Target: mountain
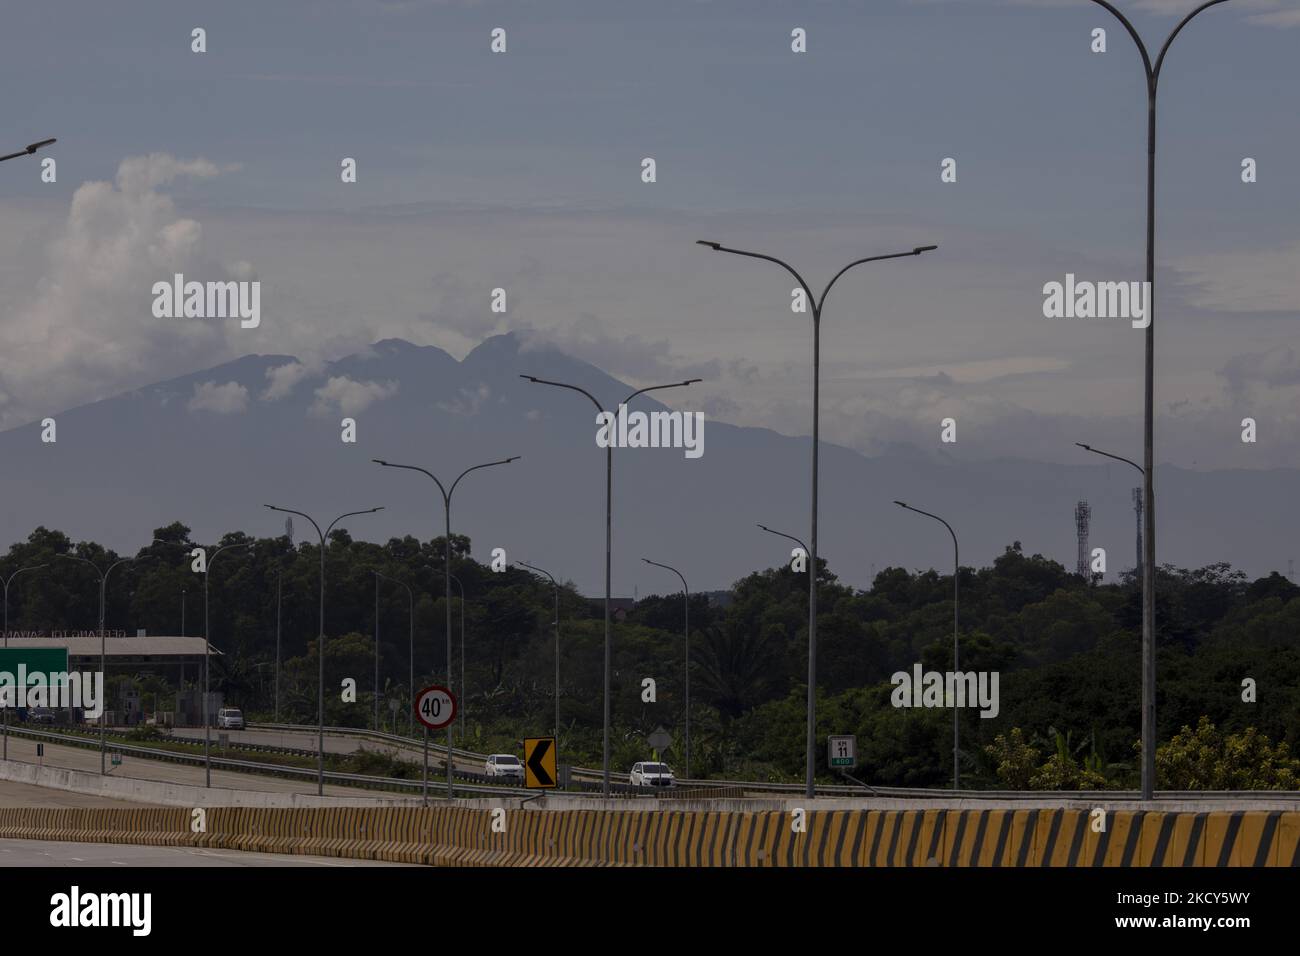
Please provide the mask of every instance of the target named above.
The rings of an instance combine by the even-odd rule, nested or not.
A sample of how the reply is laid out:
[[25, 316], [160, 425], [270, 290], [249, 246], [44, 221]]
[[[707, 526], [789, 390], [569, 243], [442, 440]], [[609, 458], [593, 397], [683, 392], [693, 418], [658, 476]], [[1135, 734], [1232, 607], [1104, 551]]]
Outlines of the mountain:
[[[0, 540], [22, 540], [40, 523], [130, 553], [147, 543], [152, 529], [180, 519], [204, 542], [235, 529], [262, 536], [280, 534], [284, 518], [261, 507], [269, 502], [309, 513], [324, 525], [343, 512], [383, 505], [386, 511], [346, 522], [353, 537], [378, 540], [409, 533], [426, 540], [443, 533], [442, 501], [435, 485], [419, 473], [380, 468], [371, 458], [424, 466], [447, 482], [471, 465], [519, 454], [521, 461], [468, 475], [454, 493], [453, 531], [469, 535], [480, 561], [497, 548], [577, 583], [588, 594], [603, 593], [605, 452], [596, 445], [595, 407], [578, 393], [526, 382], [521, 373], [580, 385], [611, 406], [634, 390], [594, 367], [515, 333], [489, 338], [459, 362], [442, 350], [389, 339], [303, 376], [282, 398], [268, 399], [269, 372], [295, 362], [286, 355], [254, 355], [57, 414], [57, 442], [42, 443], [39, 422], [0, 433]], [[986, 565], [1011, 542], [1075, 566], [1075, 502], [1084, 497], [1092, 504], [1092, 547], [1106, 547], [1110, 574], [1134, 566], [1134, 519], [1129, 492], [1138, 476], [1125, 465], [1087, 462], [1066, 466], [1024, 460], [940, 461], [902, 452], [875, 459], [826, 443], [821, 458], [821, 553], [839, 577], [862, 588], [885, 566], [951, 568], [951, 542], [941, 525], [893, 506], [895, 497], [946, 517], [960, 536], [963, 565]], [[789, 543], [758, 530], [756, 521], [807, 539], [810, 440], [708, 420], [702, 457], [688, 460], [681, 449], [622, 448], [614, 450], [614, 594], [669, 592], [679, 587], [673, 575], [640, 562], [642, 555], [680, 568], [695, 591], [723, 588], [749, 571], [788, 560]], [[1159, 560], [1190, 568], [1224, 560], [1257, 576], [1286, 566], [1297, 532], [1297, 470], [1190, 471], [1164, 465], [1158, 469]], [[692, 410], [690, 388], [661, 393], [678, 409]], [[357, 442], [340, 441], [340, 420], [356, 419]], [[651, 396], [641, 396], [633, 408], [664, 410]], [[299, 539], [314, 533], [306, 522], [295, 520]]]

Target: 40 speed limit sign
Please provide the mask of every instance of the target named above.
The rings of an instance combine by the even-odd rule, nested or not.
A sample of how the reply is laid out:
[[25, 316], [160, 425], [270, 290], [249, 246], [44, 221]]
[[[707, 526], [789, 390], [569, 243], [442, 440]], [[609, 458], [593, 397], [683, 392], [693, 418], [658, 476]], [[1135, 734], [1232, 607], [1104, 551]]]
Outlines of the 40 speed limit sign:
[[447, 688], [434, 685], [421, 690], [415, 698], [415, 717], [430, 730], [441, 730], [453, 723], [456, 713], [456, 699]]

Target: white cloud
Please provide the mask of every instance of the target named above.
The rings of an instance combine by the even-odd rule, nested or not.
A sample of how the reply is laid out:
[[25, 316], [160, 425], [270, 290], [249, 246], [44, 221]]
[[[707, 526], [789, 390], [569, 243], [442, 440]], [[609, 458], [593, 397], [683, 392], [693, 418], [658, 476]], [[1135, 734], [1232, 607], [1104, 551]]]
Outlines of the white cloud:
[[353, 380], [347, 376], [331, 376], [325, 385], [315, 390], [315, 400], [311, 409], [312, 415], [325, 415], [335, 410], [346, 415], [358, 414], [375, 402], [392, 397], [398, 390], [399, 383], [395, 381], [381, 382], [365, 382]]
[[1286, 246], [1230, 251], [1183, 257], [1174, 264], [1185, 276], [1187, 301], [1194, 306], [1231, 313], [1266, 311], [1300, 311], [1300, 285], [1296, 281], [1296, 275], [1300, 273], [1300, 242]]
[[476, 389], [464, 388], [460, 389], [454, 401], [437, 403], [440, 409], [459, 415], [474, 415], [491, 398], [491, 389], [487, 384], [481, 382]]
[[116, 177], [116, 188], [126, 194], [148, 193], [160, 186], [167, 185], [178, 177], [209, 178], [218, 175], [221, 171], [215, 164], [205, 159], [181, 160], [168, 154], [154, 153], [140, 157], [130, 157], [120, 162]]
[[207, 411], [219, 414], [239, 413], [247, 410], [249, 402], [249, 394], [244, 385], [234, 381], [220, 384], [210, 381], [195, 385], [194, 393], [187, 406], [192, 411]]
[[260, 398], [265, 401], [277, 401], [288, 396], [299, 383], [311, 374], [311, 370], [304, 363], [297, 361], [293, 361], [280, 366], [267, 369], [265, 373], [268, 383]]
[[123, 159], [114, 182], [89, 181], [76, 188], [66, 219], [47, 248], [42, 272], [30, 296], [0, 321], [0, 391], [12, 398], [0, 412], [0, 427], [18, 425], [42, 413], [102, 398], [132, 383], [146, 382], [213, 364], [247, 342], [237, 323], [224, 324], [202, 320], [159, 320], [152, 315], [152, 284], [178, 272], [223, 277], [221, 265], [202, 256], [200, 223], [178, 215], [170, 198], [155, 189], [181, 176], [213, 176], [220, 170], [208, 160], [182, 160], [163, 154]]

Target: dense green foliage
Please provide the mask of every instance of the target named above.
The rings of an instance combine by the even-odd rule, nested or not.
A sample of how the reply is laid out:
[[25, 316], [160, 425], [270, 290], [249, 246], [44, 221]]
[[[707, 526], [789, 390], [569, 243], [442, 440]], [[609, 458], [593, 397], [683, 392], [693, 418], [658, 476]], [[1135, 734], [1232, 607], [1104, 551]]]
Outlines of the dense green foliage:
[[[984, 569], [961, 568], [961, 669], [1000, 672], [1000, 714], [985, 720], [973, 709], [960, 713], [963, 785], [975, 787], [1132, 787], [1136, 781], [1134, 742], [1139, 735], [1140, 599], [1135, 582], [1095, 586], [1040, 555], [1025, 556], [1016, 542]], [[1278, 573], [1252, 582], [1223, 564], [1195, 570], [1162, 567], [1157, 580], [1158, 708], [1161, 786], [1295, 786], [1295, 761], [1288, 755], [1300, 739], [1300, 589]], [[859, 738], [858, 778], [881, 785], [943, 786], [951, 782], [951, 710], [891, 707], [890, 676], [919, 662], [928, 670], [952, 669], [952, 576], [886, 567], [866, 592], [841, 585], [823, 563], [819, 569], [818, 736], [853, 732]], [[693, 775], [797, 781], [804, 770], [807, 577], [784, 567], [755, 572], [735, 584], [725, 609], [693, 596], [691, 610]], [[282, 575], [282, 720], [315, 722], [320, 546], [282, 536], [223, 553], [211, 566], [210, 621], [213, 646], [223, 652], [212, 682], [255, 719], [271, 717], [277, 582]], [[469, 557], [469, 539], [453, 535], [453, 571], [465, 588], [466, 747], [518, 752], [520, 738], [551, 731], [555, 658], [551, 583], [515, 567], [497, 573]], [[325, 548], [326, 722], [365, 727], [372, 715], [375, 569], [413, 588], [415, 684], [445, 679], [446, 649], [442, 539], [361, 543], [336, 529]], [[648, 597], [614, 627], [613, 762], [618, 769], [650, 756], [643, 739], [660, 724], [677, 740], [667, 758], [680, 764], [685, 670], [681, 594]], [[104, 566], [119, 557], [90, 542], [74, 545], [63, 533], [39, 528], [0, 560], [0, 574], [43, 562], [48, 567], [17, 579], [10, 591], [10, 629], [93, 629], [97, 623], [97, 580], [89, 568], [54, 556], [73, 552]], [[182, 589], [187, 590], [187, 633], [202, 634], [204, 577], [191, 571], [189, 529], [178, 523], [154, 532], [161, 539], [112, 573], [107, 590], [107, 627], [179, 634]], [[565, 763], [600, 765], [602, 633], [601, 605], [564, 586], [560, 591], [561, 755]], [[409, 618], [406, 590], [380, 581], [381, 718], [392, 721], [388, 701], [399, 701], [398, 728], [408, 725]], [[453, 586], [453, 683], [460, 688], [460, 601]], [[358, 702], [343, 704], [338, 688], [346, 676], [357, 681]], [[1257, 681], [1257, 703], [1242, 702], [1244, 678]], [[642, 702], [642, 680], [657, 683], [657, 702]], [[236, 532], [207, 547], [252, 541]], [[146, 696], [171, 690], [141, 678]]]

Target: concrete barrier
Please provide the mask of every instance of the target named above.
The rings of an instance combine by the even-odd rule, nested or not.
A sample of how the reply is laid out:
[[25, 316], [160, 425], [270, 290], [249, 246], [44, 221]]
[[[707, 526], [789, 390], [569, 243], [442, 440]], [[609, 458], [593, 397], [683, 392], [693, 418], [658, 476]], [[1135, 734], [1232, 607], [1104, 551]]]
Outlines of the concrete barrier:
[[0, 810], [0, 838], [12, 838], [209, 847], [448, 866], [869, 867], [961, 866], [1015, 867], [1132, 866], [1300, 866], [1300, 812], [1234, 811], [1198, 813], [1122, 811], [1109, 815], [1104, 830], [1093, 830], [1091, 813], [1079, 809], [970, 811], [941, 809], [892, 811], [864, 810], [813, 811], [800, 818], [785, 812], [500, 810], [445, 806], [428, 808], [331, 807], [291, 808], [228, 807], [205, 810], [205, 826], [197, 829], [193, 812], [178, 808], [11, 808]]
[[[657, 810], [629, 804], [594, 809], [559, 807], [553, 798], [518, 808], [516, 800], [463, 801], [428, 807], [365, 800], [245, 791], [219, 791], [0, 762], [0, 777], [36, 784], [121, 797], [125, 789], [159, 802], [186, 800], [184, 805], [130, 808], [0, 808], [0, 838], [210, 847], [446, 866], [867, 867], [1300, 866], [1300, 810], [1234, 810], [1122, 809], [1108, 811], [1099, 830], [1090, 806], [972, 807], [962, 806], [890, 809], [835, 806], [836, 801], [804, 801], [812, 807], [696, 809], [671, 800]], [[222, 807], [212, 801], [233, 798], [240, 802]]]

